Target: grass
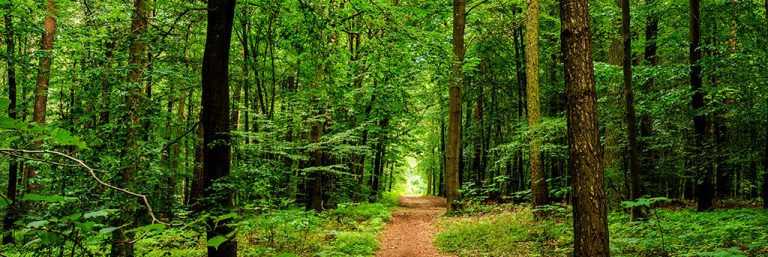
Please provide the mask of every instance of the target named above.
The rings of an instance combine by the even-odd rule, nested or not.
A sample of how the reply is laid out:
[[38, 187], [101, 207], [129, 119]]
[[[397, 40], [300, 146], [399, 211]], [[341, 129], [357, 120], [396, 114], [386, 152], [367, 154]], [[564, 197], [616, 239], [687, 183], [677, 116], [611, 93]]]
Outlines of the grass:
[[[612, 256], [648, 257], [653, 256], [747, 256], [768, 256], [768, 212], [754, 208], [742, 208], [700, 213], [688, 209], [668, 210], [659, 210], [652, 220], [644, 222], [630, 222], [628, 214], [616, 212], [609, 214], [609, 227], [611, 238], [611, 250]], [[524, 207], [516, 207], [502, 206], [493, 211], [466, 217], [455, 217], [443, 218], [440, 224], [443, 230], [437, 235], [435, 243], [443, 251], [461, 256], [568, 256], [572, 250], [572, 227], [570, 209], [557, 212], [550, 218], [538, 221], [534, 219], [530, 210]]]

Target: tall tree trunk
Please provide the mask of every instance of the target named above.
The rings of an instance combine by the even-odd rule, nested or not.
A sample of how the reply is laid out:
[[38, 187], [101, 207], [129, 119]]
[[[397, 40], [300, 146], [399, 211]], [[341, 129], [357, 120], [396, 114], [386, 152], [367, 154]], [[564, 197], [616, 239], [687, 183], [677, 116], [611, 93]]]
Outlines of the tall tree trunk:
[[589, 25], [588, 0], [562, 0], [560, 5], [561, 11], [561, 33], [564, 58], [564, 72], [567, 91], [567, 120], [569, 143], [569, 170], [572, 175], [573, 197], [574, 237], [574, 257], [594, 257], [609, 256], [609, 236], [607, 222], [607, 207], [605, 201], [604, 173], [600, 160], [600, 144], [596, 97], [592, 55], [591, 37]]
[[482, 85], [478, 85], [479, 91], [479, 95], [476, 99], [475, 117], [476, 121], [475, 125], [478, 131], [479, 135], [475, 137], [473, 141], [474, 153], [472, 167], [475, 176], [474, 181], [477, 186], [481, 186], [483, 181], [485, 171], [482, 167], [482, 159], [483, 145], [482, 145], [484, 136], [483, 125], [483, 92]]
[[[313, 210], [319, 212], [324, 209], [323, 204], [323, 175], [321, 171], [317, 170], [311, 174], [312, 178], [310, 180], [308, 201], [306, 207], [307, 210]], [[310, 141], [317, 144], [321, 141], [324, 123], [320, 122], [316, 122], [312, 127], [310, 134]], [[322, 150], [316, 150], [311, 153], [312, 167], [319, 167], [323, 166], [323, 154]]]
[[454, 211], [454, 201], [458, 201], [460, 197], [459, 190], [459, 163], [461, 158], [460, 151], [461, 146], [460, 142], [461, 132], [462, 96], [461, 92], [463, 77], [461, 69], [463, 65], [465, 52], [464, 48], [465, 14], [465, 0], [453, 0], [453, 30], [452, 34], [453, 56], [452, 73], [450, 81], [449, 102], [449, 111], [448, 138], [446, 154], [446, 183], [447, 211]]
[[[632, 77], [632, 51], [630, 23], [630, 5], [629, 0], [621, 0], [622, 18], [623, 57], [623, 72], [625, 105], [625, 115], [627, 124], [628, 142], [628, 160], [631, 183], [630, 188], [631, 199], [636, 200], [641, 197], [641, 187], [640, 174], [639, 157], [637, 137], [637, 121], [634, 106], [634, 97]], [[631, 220], [645, 219], [646, 216], [641, 208], [637, 207], [631, 209]]]
[[[766, 122], [765, 127], [766, 130], [765, 147], [763, 159], [763, 168], [764, 166], [763, 179], [762, 189], [763, 207], [764, 209], [768, 209], [768, 122]], [[768, 0], [766, 0], [766, 18], [768, 21]], [[765, 100], [767, 111], [768, 109], [768, 99]]]
[[[522, 46], [524, 46], [522, 36], [517, 36], [522, 33], [518, 29], [514, 29], [513, 34], [514, 48], [516, 59], [515, 64], [517, 77], [517, 117], [521, 122], [524, 118], [525, 106], [527, 105], [525, 102], [526, 72], [522, 65], [525, 61], [525, 51]], [[514, 164], [515, 182], [515, 191], [522, 190], [523, 179], [522, 179], [524, 170], [522, 160], [522, 149], [519, 149], [513, 157], [515, 161]], [[517, 15], [517, 9], [516, 6], [513, 10], [513, 15]]]
[[[392, 189], [394, 178], [394, 162], [392, 162], [390, 166], [388, 184], [388, 191], [386, 191], [392, 193]], [[430, 173], [431, 175], [431, 170]]]
[[539, 5], [538, 0], [527, 0], [526, 19], [526, 33], [525, 37], [526, 43], [525, 47], [526, 65], [526, 80], [527, 114], [528, 128], [532, 135], [529, 142], [529, 158], [531, 174], [532, 204], [534, 208], [548, 204], [549, 200], [546, 179], [546, 174], [543, 168], [541, 157], [539, 137], [537, 135], [536, 128], [541, 122], [540, 90], [539, 85]]
[[702, 85], [701, 69], [700, 61], [702, 56], [700, 47], [701, 45], [700, 22], [700, 0], [689, 0], [690, 8], [690, 66], [691, 64], [690, 75], [691, 91], [693, 92], [692, 107], [694, 114], [694, 149], [695, 147], [694, 161], [698, 178], [697, 191], [697, 211], [707, 211], [713, 208], [712, 174], [709, 166], [709, 162], [706, 149], [707, 147], [707, 115], [699, 113], [705, 107], [704, 96], [704, 92], [701, 91]]
[[[766, 130], [766, 136], [764, 156], [763, 165], [764, 165], [763, 182], [762, 194], [763, 202], [763, 208], [768, 209], [768, 122], [765, 126]], [[765, 0], [765, 12], [766, 22], [768, 22], [768, 0]], [[768, 109], [768, 99], [765, 99], [766, 106]]]
[[[359, 203], [362, 199], [362, 187], [364, 183], [365, 168], [365, 164], [366, 154], [360, 154], [356, 159], [353, 165], [355, 171], [354, 173], [357, 177], [357, 185], [356, 192], [354, 200], [355, 203]], [[365, 116], [367, 120], [371, 112], [376, 99], [376, 95], [373, 91], [369, 103], [366, 107], [365, 112]], [[368, 139], [368, 129], [364, 129], [362, 132], [362, 136], [361, 145], [366, 146]]]
[[[638, 152], [642, 154], [641, 168], [646, 174], [650, 174], [654, 173], [655, 167], [656, 153], [650, 146], [651, 139], [650, 138], [653, 134], [653, 116], [647, 112], [640, 118], [640, 135], [641, 139], [638, 146]], [[645, 45], [644, 54], [645, 64], [651, 67], [655, 67], [658, 65], [657, 48], [657, 39], [659, 28], [659, 14], [653, 12], [646, 17], [645, 38]], [[650, 76], [639, 90], [647, 97], [653, 89], [655, 80], [654, 76]], [[646, 0], [646, 4], [652, 8], [656, 8], [657, 0]]]
[[384, 165], [384, 159], [386, 151], [386, 142], [387, 140], [386, 131], [389, 124], [389, 117], [388, 114], [385, 118], [380, 121], [379, 126], [382, 132], [379, 137], [379, 141], [376, 146], [377, 151], [375, 155], [371, 189], [369, 202], [375, 202], [378, 198], [380, 194], [381, 180], [384, 175], [383, 173]]
[[[126, 138], [123, 159], [129, 163], [126, 167], [120, 174], [121, 179], [120, 183], [125, 186], [130, 187], [133, 183], [135, 174], [138, 169], [139, 156], [136, 154], [139, 150], [137, 139], [141, 137], [144, 131], [142, 131], [145, 127], [141, 120], [141, 113], [140, 109], [144, 107], [142, 103], [142, 97], [141, 76], [145, 68], [147, 55], [146, 52], [146, 43], [141, 39], [146, 32], [148, 24], [147, 19], [149, 11], [148, 3], [143, 0], [135, 0], [131, 17], [130, 34], [133, 38], [130, 45], [129, 54], [129, 61], [132, 67], [128, 74], [129, 92], [125, 99], [127, 111], [127, 119], [130, 125]], [[134, 256], [134, 246], [130, 241], [133, 233], [127, 233], [120, 229], [112, 232], [111, 256]], [[134, 213], [137, 210], [131, 204], [124, 207], [125, 214], [114, 221], [113, 225], [118, 226], [136, 219]]]
[[[12, 18], [9, 13], [12, 8], [11, 4], [5, 4], [3, 9], [9, 12], [4, 15], [5, 31], [6, 56], [9, 106], [8, 107], [8, 117], [12, 119], [17, 119], [17, 90], [15, 62], [15, 50], [14, 31]], [[10, 159], [8, 169], [9, 173], [8, 177], [7, 200], [9, 201], [3, 221], [3, 231], [7, 232], [3, 235], [2, 244], [12, 244], [14, 240], [12, 230], [13, 226], [18, 214], [17, 210], [18, 206], [16, 198], [19, 166], [17, 161]]]
[[[58, 8], [54, 0], [47, 0], [44, 22], [44, 31], [42, 37], [40, 49], [43, 55], [39, 63], [38, 74], [36, 80], [34, 103], [33, 121], [38, 124], [45, 124], [48, 98], [48, 90], [51, 72], [51, 66], [53, 55], [52, 51], [57, 27], [56, 11]], [[36, 168], [30, 165], [26, 172], [26, 176], [28, 183], [27, 188], [29, 192], [35, 192], [39, 190], [39, 186], [32, 182], [37, 175]], [[38, 147], [42, 146], [42, 141], [36, 141], [34, 146]]]
[[[251, 99], [250, 97], [251, 77], [250, 68], [250, 59], [249, 43], [250, 25], [247, 18], [243, 18], [241, 21], [242, 29], [242, 40], [244, 60], [243, 63], [244, 86], [243, 90], [244, 96], [244, 118], [244, 123], [243, 121], [244, 130], [247, 131], [250, 129], [250, 110], [252, 109], [250, 103]], [[249, 18], [248, 7], [244, 8], [244, 16]], [[245, 137], [244, 141], [245, 145], [250, 143], [249, 137]]]
[[199, 111], [199, 116], [198, 121], [201, 123], [198, 125], [197, 140], [195, 140], [194, 149], [193, 170], [192, 179], [190, 187], [190, 191], [187, 204], [193, 206], [192, 210], [198, 213], [202, 212], [205, 208], [199, 200], [204, 196], [204, 189], [203, 180], [204, 176], [203, 169], [204, 158], [203, 151], [204, 123], [203, 125], [203, 113], [202, 108]]
[[[434, 183], [435, 179], [434, 174], [434, 166], [431, 166], [428, 171], [428, 181], [426, 195], [433, 195], [434, 187], [435, 189]], [[435, 156], [435, 152], [433, 147], [431, 151], [431, 156]]]
[[443, 118], [441, 116], [440, 121], [440, 172], [438, 178], [438, 195], [445, 197], [446, 195], [445, 177], [446, 173], [446, 162], [447, 158], [446, 153], [446, 128], [445, 123]]
[[[235, 0], [208, 0], [207, 32], [202, 69], [202, 124], [204, 133], [203, 140], [203, 173], [204, 197], [213, 199], [207, 202], [206, 209], [213, 212], [213, 216], [227, 213], [233, 206], [232, 192], [219, 192], [213, 185], [221, 179], [225, 179], [230, 175], [231, 158], [229, 108], [229, 55], [235, 7]], [[237, 244], [234, 237], [230, 235], [234, 230], [228, 225], [232, 219], [217, 221], [212, 218], [207, 220], [208, 226], [206, 237], [209, 240], [215, 237], [224, 237], [228, 240], [217, 247], [208, 247], [208, 256], [215, 257], [230, 257], [237, 256]]]

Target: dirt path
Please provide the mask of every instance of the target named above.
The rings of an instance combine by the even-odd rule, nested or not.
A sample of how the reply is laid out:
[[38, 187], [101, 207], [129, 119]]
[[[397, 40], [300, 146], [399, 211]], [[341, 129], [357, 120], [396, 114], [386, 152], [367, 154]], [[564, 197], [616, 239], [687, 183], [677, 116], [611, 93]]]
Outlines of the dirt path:
[[434, 238], [435, 228], [433, 224], [438, 215], [445, 212], [446, 201], [445, 198], [435, 197], [400, 197], [398, 205], [408, 209], [394, 211], [392, 223], [388, 224], [385, 229], [382, 238], [380, 249], [376, 256], [379, 257], [434, 257], [451, 256], [438, 253], [432, 242]]

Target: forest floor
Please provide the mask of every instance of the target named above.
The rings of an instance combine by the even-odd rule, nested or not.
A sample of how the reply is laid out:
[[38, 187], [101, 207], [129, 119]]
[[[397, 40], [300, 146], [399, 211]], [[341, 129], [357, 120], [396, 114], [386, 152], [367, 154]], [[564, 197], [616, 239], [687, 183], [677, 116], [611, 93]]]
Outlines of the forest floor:
[[397, 205], [405, 208], [393, 212], [393, 218], [391, 223], [386, 226], [382, 236], [379, 252], [375, 255], [378, 257], [409, 257], [413, 256], [428, 257], [434, 257], [451, 256], [451, 255], [439, 253], [433, 244], [434, 238], [437, 232], [436, 221], [438, 215], [446, 212], [446, 199], [439, 197], [407, 196], [399, 198]]

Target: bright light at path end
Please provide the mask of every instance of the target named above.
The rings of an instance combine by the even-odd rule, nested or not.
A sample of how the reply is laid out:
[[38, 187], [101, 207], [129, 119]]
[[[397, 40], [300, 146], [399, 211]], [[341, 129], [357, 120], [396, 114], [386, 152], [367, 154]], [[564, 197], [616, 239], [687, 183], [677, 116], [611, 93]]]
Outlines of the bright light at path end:
[[417, 165], [419, 164], [419, 160], [410, 156], [405, 157], [407, 165], [406, 169], [404, 173], [405, 178], [404, 193], [409, 196], [413, 196], [422, 195], [425, 189], [425, 183], [420, 175], [416, 170]]

